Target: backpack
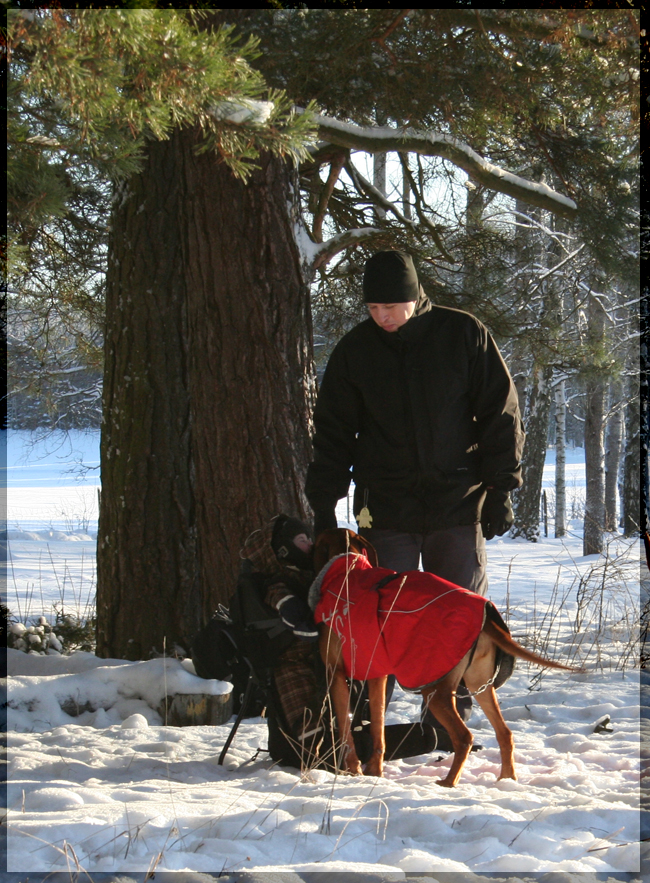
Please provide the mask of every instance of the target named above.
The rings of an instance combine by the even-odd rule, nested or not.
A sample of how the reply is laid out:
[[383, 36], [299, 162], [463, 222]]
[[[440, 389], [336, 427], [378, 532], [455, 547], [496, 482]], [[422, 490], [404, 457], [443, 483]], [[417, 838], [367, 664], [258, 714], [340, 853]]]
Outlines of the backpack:
[[[233, 712], [237, 713], [240, 709], [249, 676], [250, 669], [242, 655], [237, 642], [237, 638], [227, 608], [220, 607], [209, 622], [199, 631], [192, 641], [191, 656], [196, 673], [200, 677], [206, 679], [216, 679], [232, 683]], [[256, 692], [249, 704], [247, 716], [259, 716], [264, 708], [264, 696]]]
[[293, 632], [282, 620], [277, 610], [265, 603], [264, 599], [268, 586], [274, 578], [253, 570], [249, 562], [245, 560], [242, 565], [236, 588], [229, 602], [229, 613], [238, 647], [256, 676], [261, 681], [267, 681], [280, 655], [296, 640]]
[[229, 601], [229, 608], [220, 606], [208, 623], [196, 634], [192, 642], [191, 657], [198, 677], [228, 681], [233, 684], [233, 712], [238, 713], [241, 709], [244, 695], [251, 679], [252, 683], [243, 716], [256, 718], [269, 703], [269, 688], [273, 667], [279, 656], [295, 639], [291, 630], [282, 621], [278, 612], [263, 601], [269, 579], [264, 574], [253, 571], [249, 562], [244, 560], [235, 591]]

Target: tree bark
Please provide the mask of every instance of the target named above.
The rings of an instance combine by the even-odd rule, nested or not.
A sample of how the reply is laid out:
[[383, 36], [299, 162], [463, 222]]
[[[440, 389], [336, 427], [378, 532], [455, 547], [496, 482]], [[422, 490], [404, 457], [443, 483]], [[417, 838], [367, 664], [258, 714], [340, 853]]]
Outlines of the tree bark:
[[523, 537], [535, 543], [539, 537], [540, 523], [540, 505], [544, 465], [547, 446], [550, 406], [550, 387], [551, 368], [537, 366], [532, 373], [532, 382], [528, 394], [525, 423], [527, 433], [522, 463], [522, 487], [513, 493], [514, 524], [510, 535]]
[[618, 530], [619, 521], [618, 488], [623, 431], [622, 385], [619, 379], [610, 384], [609, 409], [610, 414], [606, 428], [605, 459], [605, 498], [604, 527], [606, 531], [611, 532]]
[[566, 536], [566, 404], [565, 381], [560, 379], [555, 388], [555, 434], [556, 438], [555, 451], [555, 534], [557, 538]]
[[181, 205], [183, 188], [173, 141], [153, 145], [143, 172], [131, 178], [116, 194], [112, 217], [106, 301], [105, 362], [101, 448], [102, 490], [98, 528], [97, 655], [129, 659], [146, 658], [154, 648], [161, 653], [165, 637], [169, 649], [198, 619], [200, 596], [196, 539], [195, 483], [191, 467], [191, 430], [188, 365], [189, 346], [182, 251]]
[[[386, 195], [386, 153], [378, 153], [373, 158], [373, 184], [385, 198]], [[374, 211], [376, 219], [381, 220], [385, 218], [386, 214], [385, 210], [379, 207], [375, 207]]]
[[[604, 423], [605, 401], [605, 380], [603, 375], [594, 370], [587, 377], [585, 385], [586, 395], [585, 424], [585, 463], [586, 485], [583, 545], [583, 555], [600, 554], [603, 549], [604, 509]], [[588, 305], [589, 336], [595, 352], [604, 340], [605, 312], [600, 302], [594, 295], [590, 295]]]
[[[401, 199], [402, 203], [402, 213], [407, 220], [411, 220], [412, 216], [411, 201], [411, 186], [409, 177], [407, 172], [407, 168], [403, 167], [402, 172], [402, 195]], [[409, 163], [409, 156], [407, 153], [404, 157], [404, 161], [407, 167]]]
[[644, 528], [644, 510], [647, 505], [647, 495], [643, 493], [644, 476], [647, 480], [647, 468], [643, 469], [643, 461], [647, 462], [647, 447], [642, 445], [642, 433], [639, 428], [643, 426], [643, 414], [640, 422], [639, 391], [639, 378], [634, 374], [628, 377], [627, 386], [627, 403], [625, 411], [625, 445], [623, 491], [623, 531], [625, 536], [638, 536]]
[[304, 518], [308, 510], [302, 488], [310, 456], [309, 421], [314, 390], [308, 286], [304, 283], [290, 219], [292, 170], [280, 160], [263, 156], [260, 169], [245, 186], [209, 153], [196, 154], [197, 132], [185, 131], [149, 146], [146, 165], [118, 195], [113, 214], [107, 286], [106, 372], [102, 445], [102, 488], [98, 546], [97, 655], [139, 660], [179, 644], [183, 647], [219, 602], [226, 603], [233, 589], [241, 546], [247, 535], [281, 510]]
[[586, 488], [583, 543], [583, 555], [601, 554], [603, 548], [604, 506], [604, 466], [603, 433], [605, 392], [605, 386], [602, 378], [588, 379], [586, 386], [585, 451]]

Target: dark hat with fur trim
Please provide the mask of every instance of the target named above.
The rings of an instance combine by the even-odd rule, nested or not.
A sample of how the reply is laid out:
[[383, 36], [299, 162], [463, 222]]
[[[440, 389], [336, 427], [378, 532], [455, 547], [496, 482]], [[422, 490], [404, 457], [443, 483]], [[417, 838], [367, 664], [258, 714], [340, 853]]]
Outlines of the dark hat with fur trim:
[[363, 283], [364, 303], [379, 303], [386, 304], [412, 302], [418, 300], [419, 292], [419, 282], [412, 258], [408, 254], [397, 251], [383, 251], [375, 254], [366, 262]]
[[313, 550], [306, 551], [294, 543], [296, 537], [303, 534], [313, 543], [310, 528], [298, 519], [285, 515], [281, 515], [276, 518], [271, 541], [271, 545], [278, 560], [283, 564], [300, 568], [302, 570], [311, 570], [313, 566]]

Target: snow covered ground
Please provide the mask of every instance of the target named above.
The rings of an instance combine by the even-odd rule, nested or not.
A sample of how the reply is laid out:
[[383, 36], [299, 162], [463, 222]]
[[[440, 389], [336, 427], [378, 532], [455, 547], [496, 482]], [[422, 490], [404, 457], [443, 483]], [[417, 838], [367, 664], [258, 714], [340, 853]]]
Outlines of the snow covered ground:
[[[515, 637], [557, 658], [585, 661], [588, 674], [543, 673], [521, 665], [498, 693], [504, 715], [515, 736], [519, 781], [497, 781], [499, 756], [493, 731], [477, 708], [469, 724], [483, 749], [471, 754], [456, 790], [436, 786], [450, 764], [450, 756], [438, 753], [387, 763], [385, 779], [340, 777], [318, 770], [304, 772], [275, 766], [266, 755], [266, 726], [262, 717], [244, 721], [222, 767], [216, 763], [230, 726], [166, 727], [158, 709], [165, 694], [229, 690], [222, 682], [198, 680], [188, 664], [171, 659], [131, 663], [78, 653], [70, 657], [9, 652], [7, 867], [12, 881], [44, 880], [55, 872], [78, 874], [78, 879], [143, 878], [148, 870], [173, 871], [173, 883], [196, 881], [200, 872], [237, 880], [272, 870], [285, 872], [281, 880], [330, 882], [327, 873], [364, 872], [364, 881], [412, 879], [423, 873], [442, 882], [445, 872], [463, 872], [463, 882], [485, 872], [503, 878], [549, 872], [564, 872], [552, 879], [561, 883], [572, 873], [641, 880], [641, 843], [639, 803], [640, 704], [635, 623], [639, 600], [639, 545], [612, 537], [607, 556], [582, 558], [579, 514], [585, 482], [579, 451], [569, 465], [569, 512], [574, 511], [570, 535], [562, 540], [543, 538], [538, 544], [500, 538], [488, 543], [491, 598], [505, 614]], [[83, 482], [62, 474], [62, 457], [17, 464], [16, 437], [10, 441], [8, 468], [8, 579], [5, 600], [16, 617], [52, 616], [54, 608], [83, 613], [93, 607], [97, 474], [90, 472]], [[416, 719], [419, 701], [399, 690], [388, 710], [388, 723]], [[98, 454], [88, 437], [74, 445], [89, 466]], [[553, 463], [549, 456], [544, 484], [552, 487]], [[348, 514], [343, 502], [338, 513], [343, 522]], [[648, 720], [640, 720], [647, 740]]]

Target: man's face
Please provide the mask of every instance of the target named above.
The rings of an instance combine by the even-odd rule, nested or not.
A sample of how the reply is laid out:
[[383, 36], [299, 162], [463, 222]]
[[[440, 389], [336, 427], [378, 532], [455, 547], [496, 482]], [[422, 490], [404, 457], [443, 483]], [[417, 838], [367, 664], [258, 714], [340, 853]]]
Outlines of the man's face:
[[391, 304], [382, 304], [366, 303], [371, 317], [382, 329], [388, 332], [395, 332], [411, 318], [415, 310], [416, 301]]

